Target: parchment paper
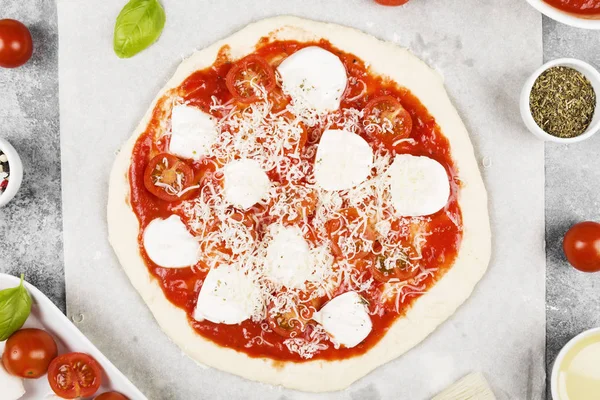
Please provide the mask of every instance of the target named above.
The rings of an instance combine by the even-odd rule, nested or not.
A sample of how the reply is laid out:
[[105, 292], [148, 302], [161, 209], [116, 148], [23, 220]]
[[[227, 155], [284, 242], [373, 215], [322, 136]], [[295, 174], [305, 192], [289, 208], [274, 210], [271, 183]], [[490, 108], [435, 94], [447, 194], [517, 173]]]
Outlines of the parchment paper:
[[159, 43], [130, 60], [119, 60], [112, 51], [112, 35], [115, 19], [126, 0], [58, 0], [60, 41], [59, 58], [65, 264], [68, 314], [78, 322], [79, 328], [151, 399], [305, 399], [313, 396], [254, 383], [218, 371], [200, 368], [165, 337], [122, 271], [108, 243], [105, 212], [109, 171], [117, 149], [130, 135], [154, 97], [184, 57], [258, 19], [283, 13], [349, 25], [409, 48], [444, 75], [449, 92], [470, 131], [490, 195], [490, 206], [494, 236], [494, 254], [490, 269], [467, 303], [428, 339], [401, 358], [382, 367], [343, 392], [314, 396], [320, 399], [427, 399], [470, 371], [483, 371], [499, 399], [542, 399], [544, 379], [545, 314], [544, 309], [544, 169], [543, 146], [524, 129], [519, 116], [517, 101], [522, 82], [542, 62], [541, 17], [522, 0], [413, 0], [403, 8], [384, 8], [369, 0], [221, 0], [205, 1], [162, 0], [167, 13], [167, 24]]

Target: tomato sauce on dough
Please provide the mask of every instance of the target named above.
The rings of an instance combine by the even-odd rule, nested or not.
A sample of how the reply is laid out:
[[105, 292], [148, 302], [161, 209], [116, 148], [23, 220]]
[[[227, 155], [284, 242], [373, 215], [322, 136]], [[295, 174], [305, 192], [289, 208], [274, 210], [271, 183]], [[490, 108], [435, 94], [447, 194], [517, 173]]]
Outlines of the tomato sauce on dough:
[[[168, 92], [158, 102], [146, 130], [138, 139], [134, 148], [129, 175], [131, 193], [130, 204], [140, 223], [138, 242], [140, 251], [151, 274], [159, 283], [167, 299], [174, 305], [186, 311], [190, 325], [201, 336], [221, 346], [234, 349], [253, 357], [265, 357], [273, 360], [302, 362], [307, 361], [288, 349], [283, 343], [285, 338], [272, 331], [266, 333], [261, 331], [261, 324], [248, 320], [236, 325], [217, 324], [206, 320], [200, 322], [192, 318], [198, 295], [207, 272], [199, 271], [195, 268], [162, 268], [153, 263], [145, 253], [142, 237], [145, 228], [154, 218], [166, 218], [170, 215], [177, 214], [184, 218], [177, 206], [181, 202], [168, 202], [151, 195], [144, 185], [144, 171], [151, 158], [167, 149], [165, 120], [170, 117], [166, 103], [176, 96], [206, 112], [210, 112], [211, 96], [224, 103], [232, 99], [226, 85], [226, 75], [233, 64], [227, 60], [225, 47], [216, 62], [210, 67], [193, 73], [178, 87]], [[459, 180], [452, 158], [449, 142], [423, 104], [407, 89], [386, 78], [372, 73], [364, 62], [352, 54], [338, 50], [325, 40], [315, 43], [301, 43], [294, 41], [282, 41], [270, 42], [265, 39], [257, 46], [256, 53], [268, 60], [272, 65], [301, 48], [311, 45], [317, 45], [337, 55], [346, 68], [349, 82], [341, 106], [363, 109], [370, 100], [378, 96], [391, 95], [398, 99], [413, 119], [412, 141], [404, 141], [393, 146], [392, 151], [397, 154], [405, 153], [433, 158], [444, 166], [450, 178], [451, 196], [445, 208], [429, 217], [429, 233], [423, 246], [421, 266], [438, 269], [424, 280], [425, 290], [403, 297], [400, 304], [385, 304], [377, 314], [371, 315], [373, 330], [363, 342], [352, 348], [336, 348], [331, 345], [315, 354], [312, 359], [338, 360], [363, 354], [378, 343], [395, 321], [406, 313], [412, 303], [440, 279], [455, 261], [462, 238], [462, 226], [461, 213], [458, 201]], [[188, 162], [196, 174], [202, 174], [211, 169], [210, 162]], [[371, 286], [368, 292], [360, 294], [369, 301], [377, 297], [380, 293], [383, 282]], [[263, 341], [248, 346], [249, 339], [262, 334]], [[366, 94], [358, 96], [364, 89], [358, 81], [366, 83]], [[374, 139], [362, 136], [371, 143]]]

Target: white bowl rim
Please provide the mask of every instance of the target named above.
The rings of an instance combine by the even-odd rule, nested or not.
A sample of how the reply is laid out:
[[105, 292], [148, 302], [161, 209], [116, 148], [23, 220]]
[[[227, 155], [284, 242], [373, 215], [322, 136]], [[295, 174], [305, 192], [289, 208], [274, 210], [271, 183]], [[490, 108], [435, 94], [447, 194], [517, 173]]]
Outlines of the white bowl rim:
[[584, 29], [600, 29], [600, 19], [590, 19], [576, 16], [576, 15], [567, 13], [550, 5], [543, 0], [527, 0], [528, 3], [540, 12], [552, 19], [564, 24]]
[[600, 72], [594, 67], [588, 63], [578, 59], [572, 58], [561, 58], [547, 62], [537, 69], [526, 81], [521, 92], [520, 107], [521, 114], [527, 128], [535, 135], [544, 140], [565, 144], [579, 142], [589, 138], [595, 134], [600, 128], [600, 90], [594, 87], [596, 98], [596, 107], [594, 112], [595, 122], [593, 120], [584, 133], [578, 136], [570, 138], [562, 138], [549, 134], [537, 125], [531, 113], [529, 101], [531, 91], [535, 82], [540, 75], [547, 70], [555, 66], [578, 67], [579, 72], [583, 73], [594, 86], [600, 86]]
[[10, 174], [7, 188], [0, 195], [0, 207], [2, 207], [11, 201], [19, 190], [22, 183], [23, 173], [23, 168], [21, 159], [15, 148], [4, 138], [0, 137], [0, 149], [7, 157], [10, 170]]
[[558, 379], [559, 367], [568, 352], [579, 342], [589, 337], [600, 334], [600, 327], [599, 327], [586, 330], [577, 335], [567, 342], [557, 355], [553, 365], [551, 376], [551, 394], [553, 400], [559, 400], [558, 387]]

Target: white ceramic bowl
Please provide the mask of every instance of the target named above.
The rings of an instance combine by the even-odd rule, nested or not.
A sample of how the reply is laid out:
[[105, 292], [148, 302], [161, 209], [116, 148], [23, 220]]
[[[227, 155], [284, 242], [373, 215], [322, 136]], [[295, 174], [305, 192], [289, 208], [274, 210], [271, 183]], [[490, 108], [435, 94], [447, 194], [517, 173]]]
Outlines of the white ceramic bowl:
[[527, 0], [527, 2], [539, 11], [548, 17], [559, 22], [572, 26], [585, 29], [600, 29], [600, 15], [591, 17], [589, 17], [568, 13], [554, 7], [542, 0]]
[[555, 359], [552, 371], [551, 378], [551, 392], [553, 400], [560, 400], [558, 388], [559, 369], [561, 364], [565, 357], [572, 348], [581, 341], [593, 336], [600, 334], [600, 327], [598, 328], [594, 328], [583, 332], [572, 339], [564, 346]]
[[[595, 134], [600, 128], [600, 73], [592, 66], [580, 60], [567, 58], [550, 61], [537, 70], [528, 78], [523, 87], [520, 100], [520, 110], [522, 118], [526, 126], [534, 135], [543, 140], [556, 142], [565, 144], [579, 142], [588, 138]], [[530, 107], [530, 96], [534, 83], [541, 74], [548, 69], [556, 66], [561, 66], [570, 67], [580, 72], [588, 78], [596, 94], [596, 109], [591, 122], [587, 130], [581, 135], [571, 138], [560, 138], [549, 134], [539, 127], [533, 118]]]
[[2, 207], [12, 200], [18, 191], [21, 185], [23, 176], [23, 169], [22, 162], [16, 150], [9, 142], [2, 138], [0, 138], [0, 151], [6, 155], [7, 157], [10, 170], [8, 185], [5, 191], [0, 194], [0, 207]]

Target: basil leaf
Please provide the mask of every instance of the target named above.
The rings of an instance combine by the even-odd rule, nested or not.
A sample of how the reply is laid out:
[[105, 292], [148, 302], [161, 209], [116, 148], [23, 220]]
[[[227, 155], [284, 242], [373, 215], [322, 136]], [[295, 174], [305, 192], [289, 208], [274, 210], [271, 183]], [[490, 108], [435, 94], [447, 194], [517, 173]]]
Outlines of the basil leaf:
[[32, 300], [29, 294], [23, 284], [24, 276], [21, 274], [21, 282], [18, 287], [6, 289], [0, 291], [0, 341], [6, 340], [15, 332], [22, 327], [30, 314], [31, 310]]
[[116, 21], [114, 33], [114, 50], [117, 56], [121, 58], [130, 58], [145, 49], [157, 40], [161, 34], [165, 24], [166, 16], [163, 8], [158, 0], [130, 0], [124, 7], [118, 16]]

